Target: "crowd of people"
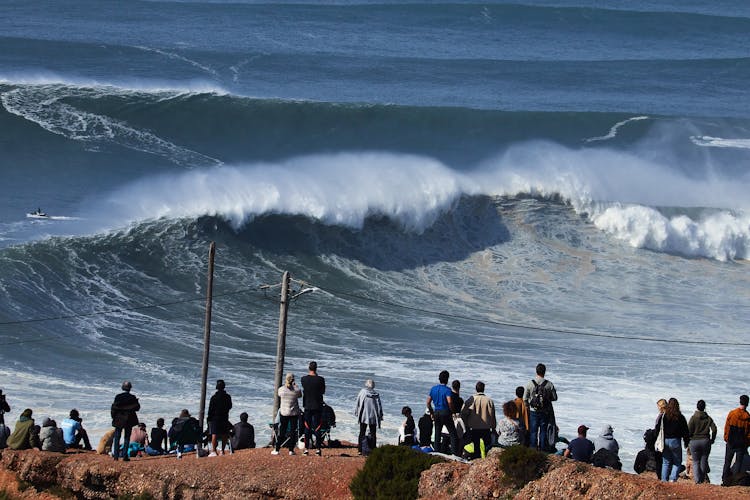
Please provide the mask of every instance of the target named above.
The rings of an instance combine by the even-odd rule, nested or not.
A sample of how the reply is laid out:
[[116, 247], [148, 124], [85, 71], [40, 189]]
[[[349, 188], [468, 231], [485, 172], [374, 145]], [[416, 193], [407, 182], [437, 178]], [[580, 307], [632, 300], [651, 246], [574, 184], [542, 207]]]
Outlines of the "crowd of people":
[[[618, 444], [612, 425], [606, 424], [593, 442], [587, 438], [589, 426], [579, 425], [575, 439], [569, 441], [559, 435], [553, 404], [559, 398], [554, 384], [546, 378], [546, 366], [540, 363], [528, 385], [516, 387], [515, 398], [502, 403], [502, 417], [498, 418], [493, 400], [485, 394], [485, 382], [476, 381], [474, 393], [465, 400], [460, 396], [461, 383], [455, 379], [449, 386], [450, 374], [445, 370], [438, 374], [438, 383], [429, 390], [424, 414], [416, 423], [411, 407], [405, 406], [401, 410], [404, 420], [399, 430], [399, 444], [428, 452], [439, 452], [469, 459], [483, 458], [491, 446], [507, 447], [522, 445], [600, 466], [621, 469]], [[198, 421], [184, 408], [166, 431], [164, 418], [159, 418], [149, 434], [136, 416], [141, 407], [129, 381], [124, 381], [111, 406], [112, 428], [101, 440], [98, 451], [126, 461], [132, 456], [175, 453], [179, 456], [209, 441], [212, 456], [255, 446], [255, 433], [246, 412], [241, 413], [239, 422], [233, 425], [228, 421], [232, 403], [223, 380], [217, 380], [215, 393], [210, 399], [207, 417], [208, 428], [204, 433]], [[689, 422], [682, 413], [677, 398], [657, 401], [658, 414], [654, 426], [644, 432], [645, 448], [636, 455], [634, 469], [637, 473], [654, 472], [662, 481], [676, 481], [681, 472], [691, 476], [696, 484], [708, 482], [708, 458], [717, 435], [717, 426], [706, 411], [706, 401], [699, 400]], [[283, 447], [293, 456], [303, 434], [302, 446], [305, 456], [311, 451], [320, 456], [326, 432], [335, 420], [332, 409], [325, 404], [326, 380], [318, 374], [317, 362], [311, 361], [298, 387], [293, 373], [287, 374], [283, 385], [278, 388], [279, 410], [273, 426], [272, 455], [278, 455]], [[10, 407], [0, 390], [0, 448], [25, 449], [32, 448], [60, 452], [73, 448], [92, 449], [78, 410], [73, 409], [59, 427], [50, 417], [45, 418], [41, 427], [35, 425], [31, 409], [24, 409], [11, 434], [3, 419]], [[750, 415], [747, 410], [748, 395], [739, 397], [739, 407], [728, 413], [724, 427], [725, 455], [722, 484], [735, 484], [737, 474], [749, 477]], [[377, 445], [377, 434], [383, 419], [383, 407], [373, 379], [367, 379], [357, 396], [353, 411], [359, 427], [357, 451], [367, 456]], [[683, 445], [688, 459], [683, 466]]]

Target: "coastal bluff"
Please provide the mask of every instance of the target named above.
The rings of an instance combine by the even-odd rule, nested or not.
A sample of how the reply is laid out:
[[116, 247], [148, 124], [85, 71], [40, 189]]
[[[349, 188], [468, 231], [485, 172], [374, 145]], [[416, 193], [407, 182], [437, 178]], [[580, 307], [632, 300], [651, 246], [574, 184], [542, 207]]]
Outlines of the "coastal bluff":
[[[133, 458], [130, 462], [114, 461], [109, 457], [87, 452], [60, 454], [32, 450], [20, 451], [0, 450], [0, 497], [41, 500], [60, 498], [109, 499], [114, 498], [204, 499], [214, 498], [241, 499], [277, 498], [296, 499], [352, 498], [347, 485], [367, 460], [356, 455], [356, 448], [324, 449], [323, 456], [271, 456], [268, 448], [238, 451], [232, 455], [198, 459], [191, 453], [180, 460], [173, 456]], [[519, 492], [504, 484], [497, 465], [498, 450], [492, 450], [486, 459], [467, 464], [452, 462], [441, 463], [422, 473], [419, 488], [420, 498], [443, 499], [510, 498], [523, 499], [712, 499], [717, 498], [750, 499], [750, 487], [723, 488], [717, 485], [694, 485], [690, 480], [667, 484], [659, 481], [651, 474], [642, 476], [598, 468], [551, 455], [549, 469], [541, 478], [528, 484]]]

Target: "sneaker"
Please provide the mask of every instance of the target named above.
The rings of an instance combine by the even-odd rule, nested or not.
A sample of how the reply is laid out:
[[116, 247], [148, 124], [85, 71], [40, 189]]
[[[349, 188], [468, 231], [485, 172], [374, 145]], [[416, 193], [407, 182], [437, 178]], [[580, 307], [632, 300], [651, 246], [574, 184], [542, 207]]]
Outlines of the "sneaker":
[[179, 451], [178, 450], [176, 454], [177, 458], [177, 459], [181, 459], [182, 457], [182, 453]]
[[114, 461], [118, 461], [118, 456], [116, 455], [112, 455], [112, 456], [114, 460]]
[[319, 456], [323, 455], [322, 454], [322, 453], [321, 449], [317, 449], [316, 451], [316, 455]]
[[294, 456], [295, 454], [294, 450], [289, 450], [289, 453], [287, 453], [291, 456]]
[[213, 451], [207, 456], [210, 457], [215, 457], [217, 456], [216, 452], [213, 452]]
[[279, 455], [279, 451], [274, 449], [274, 450], [271, 451], [271, 455]]
[[303, 454], [304, 455], [308, 455], [308, 453], [309, 453], [307, 449], [304, 449]]

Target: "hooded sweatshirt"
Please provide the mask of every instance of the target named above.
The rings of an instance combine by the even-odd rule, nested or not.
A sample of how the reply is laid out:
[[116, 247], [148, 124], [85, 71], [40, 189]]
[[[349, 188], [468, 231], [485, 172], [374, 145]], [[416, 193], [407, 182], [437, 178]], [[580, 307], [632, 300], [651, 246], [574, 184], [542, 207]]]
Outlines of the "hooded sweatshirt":
[[7, 441], [7, 445], [10, 449], [17, 450], [29, 449], [30, 448], [39, 447], [39, 441], [38, 436], [35, 432], [34, 427], [34, 420], [26, 415], [22, 414], [15, 426], [13, 431]]
[[619, 453], [619, 445], [617, 441], [613, 436], [613, 428], [609, 425], [605, 425], [600, 434], [595, 441], [595, 451], [598, 451], [600, 449], [605, 449], [612, 452], [616, 455], [620, 454]]
[[64, 453], [66, 450], [66, 444], [64, 440], [62, 429], [57, 427], [55, 421], [47, 417], [44, 420], [39, 436], [41, 443], [41, 447], [42, 451], [47, 451]]
[[708, 439], [713, 443], [717, 434], [717, 428], [711, 417], [704, 411], [696, 410], [694, 414], [692, 415], [688, 424], [688, 428], [691, 440], [696, 439]]

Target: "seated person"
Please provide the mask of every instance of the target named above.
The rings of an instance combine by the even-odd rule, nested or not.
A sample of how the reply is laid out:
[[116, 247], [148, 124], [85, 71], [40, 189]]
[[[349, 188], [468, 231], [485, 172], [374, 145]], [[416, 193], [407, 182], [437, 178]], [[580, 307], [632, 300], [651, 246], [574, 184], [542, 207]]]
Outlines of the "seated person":
[[401, 413], [405, 418], [399, 430], [399, 445], [412, 446], [417, 442], [415, 438], [416, 430], [414, 419], [412, 415], [412, 409], [408, 406], [404, 406]]
[[240, 422], [234, 425], [232, 431], [231, 443], [233, 451], [242, 449], [255, 448], [256, 444], [255, 441], [254, 427], [248, 423], [248, 414], [244, 412], [240, 414]]
[[170, 441], [170, 449], [175, 446], [178, 458], [180, 458], [183, 452], [195, 450], [195, 446], [201, 441], [202, 435], [199, 422], [193, 417], [192, 417], [187, 409], [183, 409], [179, 417], [173, 420], [172, 425], [168, 433]]
[[7, 447], [14, 450], [21, 450], [35, 448], [41, 448], [38, 432], [35, 427], [31, 409], [28, 408], [23, 411], [15, 425], [13, 431], [7, 440]]
[[129, 445], [129, 455], [132, 457], [137, 456], [141, 452], [145, 452], [145, 448], [149, 443], [146, 428], [146, 423], [140, 422], [137, 427], [132, 428]]
[[69, 414], [69, 418], [62, 420], [60, 427], [64, 436], [66, 446], [69, 448], [80, 448], [81, 441], [83, 441], [83, 448], [87, 450], [92, 450], [86, 430], [82, 426], [82, 420], [77, 409], [72, 409]]
[[166, 454], [168, 449], [167, 442], [168, 433], [164, 428], [164, 418], [157, 418], [156, 427], [152, 428], [149, 444], [145, 448], [146, 453], [151, 456]]
[[524, 433], [523, 428], [520, 422], [516, 417], [517, 413], [517, 407], [515, 401], [511, 400], [503, 404], [503, 410], [504, 418], [498, 424], [497, 433], [498, 431], [497, 443], [499, 447], [506, 448], [515, 445], [523, 444], [524, 440]]
[[578, 428], [578, 437], [569, 442], [567, 449], [563, 452], [565, 457], [573, 458], [575, 460], [590, 463], [594, 452], [594, 443], [586, 438], [588, 427], [581, 425]]
[[433, 423], [429, 407], [425, 409], [425, 414], [421, 417], [418, 422], [419, 436], [419, 443], [420, 447], [429, 447], [432, 445]]
[[595, 439], [595, 452], [592, 458], [592, 464], [597, 467], [621, 470], [622, 466], [618, 456], [619, 450], [619, 445], [617, 441], [613, 436], [613, 429], [610, 425], [606, 425], [599, 436]]
[[62, 429], [58, 428], [55, 421], [48, 417], [44, 419], [39, 436], [42, 451], [47, 451], [65, 453], [66, 449], [66, 443], [65, 443]]
[[636, 473], [640, 474], [644, 472], [654, 472], [659, 479], [662, 468], [662, 457], [661, 453], [655, 450], [655, 445], [657, 438], [657, 433], [652, 428], [645, 431], [643, 436], [646, 448], [638, 452], [634, 464], [634, 469]]

